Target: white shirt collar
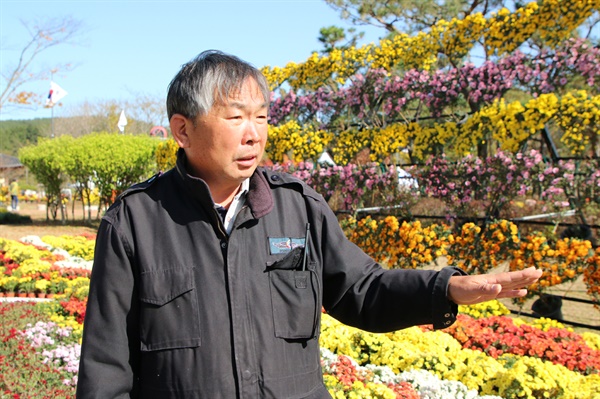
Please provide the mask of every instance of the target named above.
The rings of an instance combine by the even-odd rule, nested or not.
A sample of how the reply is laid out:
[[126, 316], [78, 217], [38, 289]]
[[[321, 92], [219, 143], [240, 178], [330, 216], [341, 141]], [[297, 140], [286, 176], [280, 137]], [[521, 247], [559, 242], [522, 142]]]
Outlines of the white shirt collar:
[[[242, 182], [239, 192], [235, 196], [232, 201], [229, 207], [223, 222], [227, 234], [230, 234], [234, 222], [237, 215], [241, 209], [245, 201], [245, 196], [249, 189], [249, 183], [250, 179], [248, 178]], [[215, 207], [221, 206], [216, 204], [215, 204]]]

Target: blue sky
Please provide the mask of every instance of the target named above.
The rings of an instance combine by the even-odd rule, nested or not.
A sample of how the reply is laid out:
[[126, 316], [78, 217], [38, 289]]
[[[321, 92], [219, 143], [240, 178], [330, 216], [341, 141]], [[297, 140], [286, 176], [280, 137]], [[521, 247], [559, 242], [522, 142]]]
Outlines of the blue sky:
[[[77, 46], [65, 45], [54, 47], [37, 59], [34, 68], [50, 68], [59, 63], [72, 63], [78, 66], [71, 72], [55, 74], [54, 81], [69, 93], [62, 101], [63, 105], [54, 109], [54, 116], [67, 115], [69, 108], [86, 101], [127, 100], [137, 93], [164, 96], [168, 84], [181, 65], [205, 49], [219, 49], [236, 55], [258, 67], [266, 65], [283, 66], [291, 61], [303, 62], [312, 52], [321, 48], [318, 39], [320, 27], [334, 25], [346, 27], [351, 26], [322, 0], [284, 0], [156, 1], [66, 0], [60, 1], [0, 0], [0, 64], [3, 74], [13, 63], [29, 37], [21, 22], [69, 16], [84, 22], [86, 32]], [[27, 119], [51, 116], [51, 110], [40, 107], [36, 110], [3, 110], [0, 119]], [[374, 28], [358, 27], [366, 33], [362, 43], [375, 42], [385, 32]], [[41, 81], [30, 85], [26, 88], [47, 96], [50, 81]]]

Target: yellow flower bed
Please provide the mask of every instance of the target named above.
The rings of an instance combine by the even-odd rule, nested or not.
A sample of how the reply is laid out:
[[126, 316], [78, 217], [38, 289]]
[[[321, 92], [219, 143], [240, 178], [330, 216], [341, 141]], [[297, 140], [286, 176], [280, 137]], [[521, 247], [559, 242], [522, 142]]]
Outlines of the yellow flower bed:
[[413, 369], [424, 369], [432, 372], [444, 380], [456, 380], [484, 395], [497, 395], [507, 398], [535, 399], [540, 398], [567, 399], [595, 399], [600, 380], [600, 375], [594, 374], [586, 376], [572, 371], [563, 366], [528, 356], [503, 355], [495, 359], [480, 351], [465, 349], [450, 335], [442, 331], [424, 331], [417, 327], [410, 328], [392, 333], [380, 334], [369, 333], [343, 325], [324, 313], [322, 320], [320, 344], [335, 353], [349, 356], [362, 365], [369, 364], [388, 366], [396, 373]]
[[0, 250], [6, 251], [6, 256], [18, 263], [21, 263], [27, 260], [40, 260], [44, 258], [48, 258], [52, 256], [51, 252], [47, 250], [42, 250], [30, 245], [24, 244], [18, 241], [0, 238]]
[[41, 237], [42, 241], [54, 247], [62, 249], [68, 252], [72, 256], [76, 256], [88, 261], [93, 260], [94, 256], [95, 241], [81, 236], [70, 236], [64, 235], [62, 236], [45, 236]]
[[468, 315], [476, 319], [493, 316], [497, 316], [506, 315], [510, 314], [510, 310], [504, 305], [498, 301], [494, 300], [472, 305], [459, 305], [459, 313]]

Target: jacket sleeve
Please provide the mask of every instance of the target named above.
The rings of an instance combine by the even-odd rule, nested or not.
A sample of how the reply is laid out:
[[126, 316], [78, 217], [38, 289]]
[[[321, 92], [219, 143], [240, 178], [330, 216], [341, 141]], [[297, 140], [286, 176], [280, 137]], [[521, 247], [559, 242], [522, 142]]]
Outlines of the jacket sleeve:
[[127, 246], [112, 224], [105, 219], [101, 223], [97, 237], [88, 301], [85, 318], [76, 398], [81, 399], [104, 398], [125, 398], [136, 397], [137, 384], [136, 383], [139, 358], [139, 345], [137, 301], [134, 275]]
[[370, 332], [388, 332], [416, 325], [431, 324], [437, 329], [449, 327], [454, 321], [459, 307], [448, 299], [447, 292], [450, 276], [458, 274], [466, 274], [462, 270], [451, 267], [445, 268], [440, 271], [428, 270], [396, 269], [390, 270], [384, 269], [358, 247], [346, 238], [333, 212], [324, 209], [320, 244], [323, 262], [323, 304], [326, 311], [341, 322]]

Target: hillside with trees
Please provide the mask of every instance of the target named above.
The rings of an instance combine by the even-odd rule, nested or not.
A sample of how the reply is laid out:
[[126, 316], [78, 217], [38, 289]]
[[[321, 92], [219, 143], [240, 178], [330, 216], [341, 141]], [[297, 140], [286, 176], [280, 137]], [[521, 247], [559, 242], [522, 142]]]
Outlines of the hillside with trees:
[[13, 156], [17, 156], [20, 148], [24, 146], [36, 144], [40, 137], [48, 137], [51, 127], [51, 118], [42, 118], [44, 119], [20, 120], [12, 120], [0, 121], [0, 153]]

